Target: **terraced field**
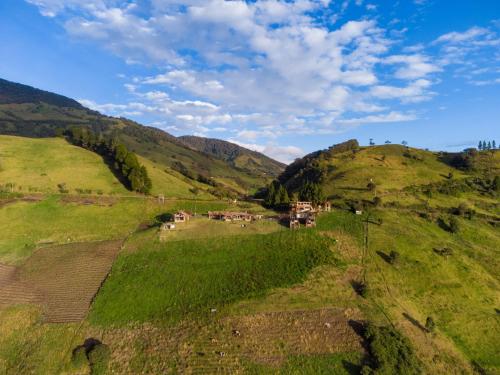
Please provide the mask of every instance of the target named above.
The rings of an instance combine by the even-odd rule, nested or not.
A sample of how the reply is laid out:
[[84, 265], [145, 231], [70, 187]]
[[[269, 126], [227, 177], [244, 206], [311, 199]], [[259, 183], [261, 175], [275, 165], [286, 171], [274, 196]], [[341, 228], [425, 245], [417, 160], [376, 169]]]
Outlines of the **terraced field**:
[[0, 309], [12, 305], [18, 304], [41, 303], [41, 297], [32, 284], [26, 281], [20, 279], [17, 267], [8, 265], [0, 264]]
[[115, 257], [121, 246], [122, 241], [103, 241], [88, 243], [76, 243], [39, 249], [19, 267], [9, 266], [0, 266], [0, 307], [22, 303], [37, 303], [43, 307], [45, 321], [53, 323], [68, 322], [75, 322], [84, 319], [94, 296], [108, 273]]
[[198, 341], [187, 358], [185, 372], [192, 374], [221, 373], [236, 373], [249, 363], [254, 363], [275, 370], [284, 364], [290, 356], [303, 355], [311, 356], [353, 352], [363, 353], [361, 337], [354, 331], [357, 326], [355, 321], [350, 318], [360, 318], [360, 311], [326, 308], [317, 310], [261, 313], [228, 318], [222, 321], [215, 331], [212, 327], [204, 332], [200, 332]]

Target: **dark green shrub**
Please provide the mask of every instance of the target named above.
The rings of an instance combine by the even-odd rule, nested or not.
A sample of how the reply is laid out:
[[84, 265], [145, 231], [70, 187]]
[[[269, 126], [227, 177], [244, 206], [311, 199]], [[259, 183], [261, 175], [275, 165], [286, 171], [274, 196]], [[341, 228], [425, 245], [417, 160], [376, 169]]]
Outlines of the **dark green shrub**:
[[459, 223], [457, 219], [455, 217], [451, 217], [449, 223], [449, 229], [451, 233], [458, 233], [460, 229], [459, 227]]
[[86, 348], [83, 346], [79, 346], [73, 350], [71, 361], [73, 366], [78, 369], [79, 369], [84, 366], [87, 366], [89, 362], [88, 361], [86, 352]]
[[380, 326], [369, 324], [364, 332], [364, 336], [369, 346], [370, 360], [370, 364], [363, 367], [362, 372], [363, 375], [371, 374], [390, 375], [409, 375], [422, 374], [421, 365], [414, 352], [408, 339], [392, 327]]
[[398, 262], [399, 260], [400, 255], [396, 250], [395, 252], [394, 250], [390, 252], [389, 257], [389, 262], [390, 264], [394, 264]]
[[88, 358], [91, 368], [91, 372], [93, 375], [104, 374], [106, 373], [110, 356], [110, 351], [108, 346], [102, 343], [95, 346], [88, 354]]
[[435, 323], [432, 317], [428, 316], [426, 320], [425, 327], [429, 332], [433, 332], [435, 328]]

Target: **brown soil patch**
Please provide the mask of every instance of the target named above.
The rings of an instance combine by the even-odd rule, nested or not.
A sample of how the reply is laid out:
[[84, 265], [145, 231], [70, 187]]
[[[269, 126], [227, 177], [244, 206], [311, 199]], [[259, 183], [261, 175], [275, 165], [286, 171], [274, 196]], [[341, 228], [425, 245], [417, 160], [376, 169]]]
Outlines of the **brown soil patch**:
[[11, 305], [20, 304], [38, 303], [41, 301], [41, 297], [30, 283], [21, 279], [19, 276], [19, 272], [18, 267], [0, 264], [0, 309]]
[[88, 205], [109, 206], [113, 206], [117, 202], [117, 198], [106, 196], [79, 196], [70, 195], [61, 197], [61, 202], [67, 204]]
[[0, 298], [0, 305], [10, 305], [20, 303], [38, 303], [42, 305], [46, 322], [72, 322], [79, 321], [85, 318], [92, 300], [106, 277], [121, 246], [122, 241], [101, 241], [103, 242], [79, 243], [42, 248], [36, 251], [23, 265], [15, 269], [6, 265], [0, 268]]
[[0, 199], [0, 208], [1, 208], [10, 204], [21, 201], [28, 202], [38, 202], [42, 200], [43, 200], [43, 196], [39, 195], [28, 195], [30, 196], [25, 196], [18, 198], [4, 198]]

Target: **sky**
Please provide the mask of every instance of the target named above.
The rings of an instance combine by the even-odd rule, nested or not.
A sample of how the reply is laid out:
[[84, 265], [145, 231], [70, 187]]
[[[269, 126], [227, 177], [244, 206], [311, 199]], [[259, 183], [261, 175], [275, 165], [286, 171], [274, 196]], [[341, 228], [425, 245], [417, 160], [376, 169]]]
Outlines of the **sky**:
[[62, 94], [76, 99], [86, 106], [112, 116], [123, 116], [177, 135], [191, 134], [227, 140], [261, 152], [287, 163], [305, 154], [355, 137], [362, 144], [406, 141], [410, 146], [449, 151], [473, 147], [482, 139], [500, 141], [500, 0], [256, 0], [250, 1], [194, 0], [0, 0], [0, 77]]

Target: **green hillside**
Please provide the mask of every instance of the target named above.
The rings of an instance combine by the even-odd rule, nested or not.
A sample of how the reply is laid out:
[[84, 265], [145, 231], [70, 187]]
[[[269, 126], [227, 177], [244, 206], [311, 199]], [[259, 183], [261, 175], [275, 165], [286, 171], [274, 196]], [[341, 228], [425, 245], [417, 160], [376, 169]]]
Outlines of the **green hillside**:
[[49, 138], [37, 139], [0, 135], [0, 184], [7, 190], [6, 184], [14, 185], [11, 190], [25, 192], [56, 192], [60, 190], [58, 185], [64, 184], [64, 188], [76, 194], [76, 189], [89, 190], [93, 193], [118, 194], [124, 194], [128, 192], [108, 168], [99, 155], [72, 145], [60, 138]]
[[[197, 180], [200, 174], [205, 178], [218, 178], [222, 186], [235, 193], [246, 193], [254, 191], [266, 183], [272, 177], [277, 176], [275, 166], [281, 164], [261, 155], [257, 158], [265, 160], [273, 172], [270, 176], [258, 168], [244, 168], [229, 161], [212, 156], [189, 147], [179, 139], [159, 129], [145, 126], [123, 118], [115, 118], [102, 115], [95, 111], [89, 110], [70, 98], [36, 89], [32, 87], [0, 79], [0, 134], [33, 137], [52, 137], [63, 134], [65, 130], [75, 126], [82, 126], [90, 128], [95, 132], [108, 137], [112, 137], [124, 143], [128, 149], [166, 168], [175, 168], [188, 170], [190, 179]], [[224, 183], [228, 178], [232, 181], [231, 185]], [[270, 168], [264, 167], [266, 171]]]
[[[0, 187], [7, 192], [30, 193], [57, 193], [63, 191], [71, 194], [118, 195], [132, 195], [115, 176], [109, 166], [103, 161], [102, 157], [90, 151], [72, 145], [62, 138], [31, 138], [0, 135]], [[152, 195], [162, 194], [167, 198], [184, 198], [215, 199], [207, 190], [212, 187], [187, 178], [169, 168], [157, 164], [145, 158], [139, 157], [141, 164], [145, 165], [153, 182]]]
[[206, 138], [194, 136], [184, 136], [177, 138], [190, 147], [194, 149], [228, 162], [233, 166], [239, 169], [268, 176], [276, 176], [283, 171], [285, 165], [257, 152], [242, 147], [233, 143], [217, 139]]

